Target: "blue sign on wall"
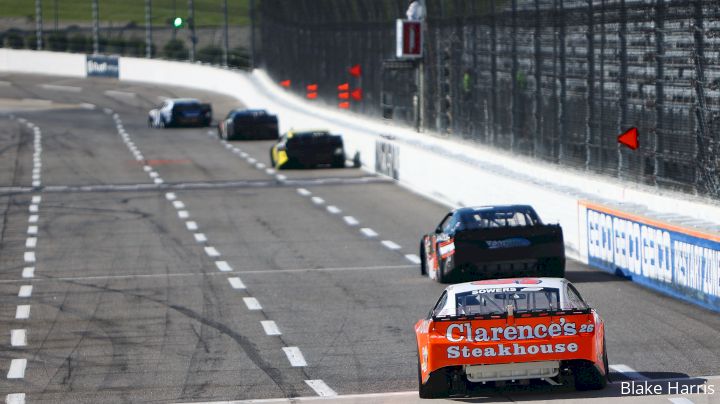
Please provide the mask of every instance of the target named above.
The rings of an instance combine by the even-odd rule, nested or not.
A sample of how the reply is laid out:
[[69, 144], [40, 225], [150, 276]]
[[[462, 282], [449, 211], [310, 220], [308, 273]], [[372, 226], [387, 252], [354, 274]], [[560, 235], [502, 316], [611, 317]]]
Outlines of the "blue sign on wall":
[[119, 78], [119, 71], [118, 56], [92, 55], [87, 55], [86, 67], [87, 66], [86, 72], [88, 77], [98, 76], [103, 77], [108, 77]]
[[593, 205], [587, 207], [586, 223], [587, 227], [588, 259], [589, 265], [614, 273], [620, 272], [634, 281], [662, 292], [703, 306], [716, 311], [720, 311], [720, 237], [677, 227]]

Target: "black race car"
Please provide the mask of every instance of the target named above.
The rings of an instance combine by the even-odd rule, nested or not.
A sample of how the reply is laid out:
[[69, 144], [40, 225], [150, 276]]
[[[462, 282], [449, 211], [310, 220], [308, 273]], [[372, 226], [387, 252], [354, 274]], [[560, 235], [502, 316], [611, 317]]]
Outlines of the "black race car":
[[435, 232], [424, 236], [420, 243], [421, 273], [444, 284], [457, 278], [476, 279], [504, 278], [529, 275], [534, 276], [563, 277], [565, 270], [565, 255], [562, 229], [559, 224], [543, 224], [533, 208], [527, 205], [505, 205], [507, 206], [469, 207], [457, 209], [447, 214], [436, 228]]
[[212, 109], [211, 104], [198, 101], [200, 100], [187, 98], [188, 99], [167, 99], [157, 108], [150, 110], [148, 116], [148, 126], [153, 127], [160, 128], [176, 126], [210, 126], [212, 119]]
[[264, 110], [242, 109], [236, 109], [229, 112], [226, 118], [218, 123], [218, 137], [228, 140], [277, 140], [279, 137], [277, 116], [270, 114]]
[[271, 148], [270, 157], [272, 166], [279, 169], [283, 168], [298, 167], [313, 167], [323, 165], [339, 168], [345, 166], [345, 155], [342, 137], [339, 135], [334, 135], [324, 130], [310, 130], [308, 131], [290, 131], [283, 135], [279, 141]]

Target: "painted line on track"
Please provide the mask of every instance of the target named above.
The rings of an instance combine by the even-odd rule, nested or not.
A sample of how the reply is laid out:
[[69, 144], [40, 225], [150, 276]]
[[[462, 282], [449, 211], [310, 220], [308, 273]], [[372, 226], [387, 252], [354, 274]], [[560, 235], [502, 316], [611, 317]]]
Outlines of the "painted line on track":
[[[371, 402], [389, 403], [394, 402], [403, 402], [401, 397], [417, 398], [418, 394], [416, 389], [411, 391], [376, 393], [339, 395], [331, 397], [333, 399], [346, 401], [350, 403]], [[192, 404], [292, 404], [298, 402], [315, 402], [328, 400], [324, 397], [314, 396], [301, 396], [303, 397], [281, 398], [257, 399], [230, 401], [218, 401], [192, 402]]]
[[11, 393], [6, 396], [6, 404], [25, 404], [25, 393]]
[[217, 257], [221, 255], [220, 253], [215, 247], [211, 246], [203, 247], [206, 254], [210, 257]]
[[359, 221], [352, 216], [344, 216], [343, 219], [345, 222], [347, 224], [351, 226], [355, 226], [359, 224]]
[[333, 205], [330, 205], [326, 207], [327, 211], [332, 214], [338, 214], [342, 212], [340, 209]]
[[237, 289], [244, 289], [246, 288], [243, 282], [242, 281], [239, 277], [229, 277], [228, 280], [232, 288]]
[[384, 240], [380, 242], [387, 248], [391, 250], [397, 250], [401, 249], [401, 246], [394, 242], [390, 240]]
[[11, 362], [10, 367], [7, 374], [7, 379], [19, 379], [24, 378], [25, 374], [25, 370], [27, 365], [27, 359], [13, 359]]
[[609, 366], [610, 369], [616, 372], [620, 373], [629, 378], [633, 380], [639, 380], [641, 381], [650, 380], [650, 379], [633, 369], [626, 365], [622, 364], [615, 364]]
[[32, 293], [33, 287], [32, 285], [22, 285], [19, 290], [18, 295], [18, 297], [23, 298], [27, 298], [31, 297]]
[[308, 365], [302, 353], [298, 347], [283, 347], [282, 349], [286, 355], [292, 367], [304, 367]]
[[277, 336], [281, 335], [279, 328], [275, 322], [276, 321], [268, 320], [262, 320], [261, 324], [267, 336]]
[[22, 278], [33, 278], [34, 276], [34, 272], [35, 268], [33, 267], [24, 267], [22, 273]]
[[406, 254], [405, 257], [407, 260], [415, 264], [420, 264], [421, 262], [421, 261], [420, 257], [414, 254]]
[[243, 300], [245, 304], [249, 310], [262, 310], [262, 307], [257, 299], [253, 297], [244, 297]]
[[191, 231], [193, 231], [198, 230], [198, 226], [196, 222], [194, 221], [187, 221], [185, 224], [187, 229]]
[[308, 196], [312, 194], [311, 192], [304, 188], [298, 188], [296, 192], [302, 196]]
[[222, 272], [232, 272], [233, 270], [233, 268], [229, 265], [227, 261], [216, 261], [215, 264], [219, 271], [220, 270]]
[[194, 237], [197, 243], [203, 243], [207, 241], [207, 238], [204, 233], [194, 233]]
[[27, 341], [26, 330], [24, 329], [15, 329], [11, 330], [11, 346], [16, 347], [20, 347], [25, 346], [27, 345]]
[[30, 310], [31, 306], [29, 305], [18, 305], [16, 309], [16, 312], [15, 319], [28, 319], [30, 316]]
[[322, 380], [318, 379], [312, 380], [305, 380], [305, 383], [315, 391], [318, 396], [323, 397], [335, 397], [339, 395], [332, 389]]
[[375, 231], [370, 228], [362, 228], [361, 227], [360, 232], [367, 237], [372, 238], [376, 237], [379, 235]]

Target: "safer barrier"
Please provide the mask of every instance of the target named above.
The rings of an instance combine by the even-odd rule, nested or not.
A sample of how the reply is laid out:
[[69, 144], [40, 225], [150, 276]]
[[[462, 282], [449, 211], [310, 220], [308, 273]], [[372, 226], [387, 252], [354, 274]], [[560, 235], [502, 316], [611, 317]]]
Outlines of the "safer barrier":
[[[265, 108], [279, 115], [281, 130], [306, 127], [324, 127], [344, 136], [346, 148], [351, 155], [359, 152], [364, 168], [396, 179], [400, 184], [451, 206], [526, 203], [533, 205], [546, 222], [559, 222], [564, 228], [567, 255], [599, 268], [632, 276], [632, 280], [668, 294], [720, 312], [718, 289], [718, 236], [670, 227], [616, 210], [609, 210], [585, 201], [609, 201], [613, 203], [642, 202], [648, 210], [659, 213], [681, 212], [699, 219], [720, 223], [720, 210], [716, 204], [687, 199], [681, 194], [661, 194], [650, 188], [643, 189], [634, 184], [614, 182], [582, 172], [573, 172], [476, 145], [418, 134], [409, 129], [389, 126], [379, 121], [315, 105], [286, 92], [261, 71], [247, 73], [188, 63], [121, 57], [118, 62], [120, 80], [196, 88], [232, 96], [248, 107]], [[0, 71], [72, 76], [87, 76], [86, 56], [47, 52], [31, 52], [1, 49], [0, 54]], [[651, 246], [646, 255], [640, 255], [641, 265], [637, 265], [638, 253], [632, 250], [632, 266], [617, 265], [630, 262], [617, 240], [599, 244], [598, 234], [608, 237], [621, 230], [629, 227], [631, 236], [614, 236], [618, 241], [628, 237], [638, 246], [656, 239], [659, 230], [670, 237], [670, 253], [656, 251], [658, 257], [672, 257], [672, 267], [669, 261], [643, 266], [642, 259], [651, 260]], [[613, 217], [646, 226], [645, 234], [654, 234], [643, 239], [641, 226], [639, 239], [634, 236], [635, 224], [606, 227], [613, 224]]]
[[720, 236], [697, 231], [625, 212], [588, 201], [579, 201], [579, 225], [582, 234], [587, 241], [587, 260], [589, 265], [609, 272], [628, 277], [633, 281], [678, 298], [695, 303], [713, 310], [720, 308]]

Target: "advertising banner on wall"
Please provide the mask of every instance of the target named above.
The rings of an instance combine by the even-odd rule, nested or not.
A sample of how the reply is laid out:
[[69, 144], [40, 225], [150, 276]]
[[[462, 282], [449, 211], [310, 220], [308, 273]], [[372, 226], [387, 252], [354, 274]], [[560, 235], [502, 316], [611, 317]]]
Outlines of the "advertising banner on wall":
[[87, 55], [87, 59], [86, 63], [87, 69], [87, 77], [106, 77], [119, 78], [119, 71], [118, 56], [93, 55]]
[[662, 292], [703, 306], [716, 311], [720, 311], [720, 235], [711, 234], [677, 226], [585, 201], [579, 201], [579, 213], [581, 232], [587, 240], [587, 259], [590, 266], [628, 277], [634, 281]]

